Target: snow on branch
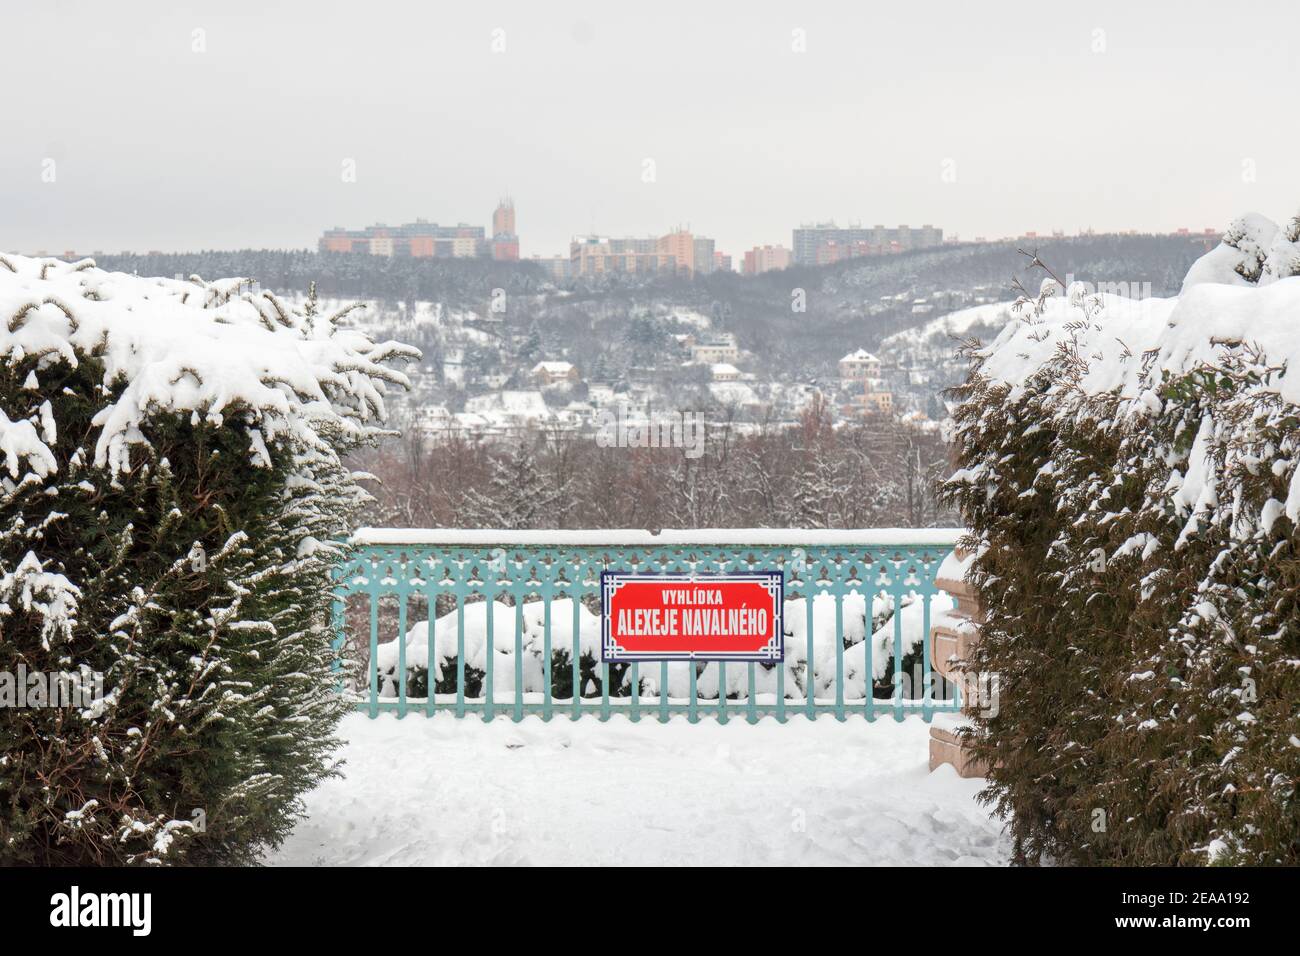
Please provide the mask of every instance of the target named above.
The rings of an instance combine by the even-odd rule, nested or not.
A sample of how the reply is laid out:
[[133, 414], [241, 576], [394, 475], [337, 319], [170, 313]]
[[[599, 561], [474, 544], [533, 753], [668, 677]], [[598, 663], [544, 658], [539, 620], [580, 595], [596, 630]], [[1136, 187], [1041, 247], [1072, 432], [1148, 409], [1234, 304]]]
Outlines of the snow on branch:
[[[1234, 221], [1221, 244], [1192, 265], [1178, 298], [1134, 298], [1106, 293], [1090, 296], [1086, 312], [1072, 295], [1047, 297], [1035, 311], [1034, 321], [1008, 324], [993, 343], [974, 352], [980, 374], [990, 383], [1010, 385], [1014, 393], [1034, 375], [1049, 372], [1062, 390], [1075, 389], [1087, 397], [1112, 392], [1142, 408], [1150, 407], [1149, 392], [1164, 372], [1176, 376], [1222, 363], [1226, 350], [1247, 344], [1277, 367], [1290, 367], [1299, 356], [1300, 279], [1294, 266], [1300, 264], [1300, 215], [1282, 230], [1254, 213]], [[1282, 400], [1300, 406], [1300, 377], [1281, 377], [1274, 383]], [[1060, 378], [1063, 358], [1071, 356], [1078, 374]]]
[[29, 551], [14, 571], [0, 574], [0, 622], [18, 612], [35, 613], [42, 619], [42, 645], [47, 651], [53, 638], [69, 640], [76, 620], [80, 591], [64, 575], [45, 571], [35, 553]]
[[24, 419], [15, 422], [10, 420], [4, 411], [0, 408], [0, 454], [3, 458], [3, 467], [11, 478], [17, 479], [23, 464], [34, 474], [42, 478], [58, 470], [55, 456], [46, 443], [42, 440], [35, 423]]
[[[104, 364], [103, 381], [111, 400], [92, 420], [99, 429], [93, 461], [115, 473], [128, 468], [131, 448], [147, 444], [145, 429], [152, 415], [188, 413], [218, 426], [231, 417], [250, 427], [250, 456], [265, 466], [278, 446], [324, 449], [330, 440], [359, 441], [377, 434], [386, 414], [384, 397], [388, 386], [409, 387], [408, 379], [391, 365], [419, 357], [418, 350], [391, 342], [376, 343], [357, 328], [337, 328], [333, 319], [296, 310], [269, 292], [257, 292], [249, 279], [187, 280], [148, 279], [100, 270], [88, 260], [72, 264], [7, 255], [0, 270], [0, 358], [12, 364], [36, 356], [38, 372], [59, 362], [75, 367], [90, 356]], [[52, 458], [29, 422], [0, 421], [0, 452], [11, 475], [22, 458], [34, 470], [51, 467]]]

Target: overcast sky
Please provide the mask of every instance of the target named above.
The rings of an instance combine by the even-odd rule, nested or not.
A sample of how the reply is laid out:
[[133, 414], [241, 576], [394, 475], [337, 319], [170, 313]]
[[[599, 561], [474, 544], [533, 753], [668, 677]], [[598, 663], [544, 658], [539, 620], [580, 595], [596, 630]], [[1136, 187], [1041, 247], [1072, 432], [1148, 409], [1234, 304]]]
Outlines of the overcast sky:
[[[324, 227], [426, 219], [486, 225], [499, 195], [514, 195], [523, 254], [558, 254], [576, 233], [657, 234], [687, 224], [735, 256], [757, 243], [790, 243], [790, 227], [812, 219], [938, 225], [965, 238], [1050, 230], [1216, 228], [1247, 209], [1282, 219], [1300, 210], [1300, 4], [1294, 0], [1001, 3], [997, 0], [586, 2], [322, 2], [5, 0], [0, 18], [0, 248], [18, 252], [312, 246]], [[355, 182], [343, 181], [346, 160], [355, 162]]]

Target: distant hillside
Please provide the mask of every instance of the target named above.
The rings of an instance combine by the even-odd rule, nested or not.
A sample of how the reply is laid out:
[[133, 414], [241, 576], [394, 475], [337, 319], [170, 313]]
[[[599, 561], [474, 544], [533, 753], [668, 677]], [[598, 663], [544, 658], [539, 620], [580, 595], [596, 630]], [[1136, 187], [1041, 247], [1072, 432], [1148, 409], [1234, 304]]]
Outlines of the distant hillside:
[[314, 280], [321, 296], [360, 299], [379, 299], [396, 302], [421, 300], [442, 302], [457, 309], [485, 303], [495, 288], [504, 288], [508, 293], [529, 294], [549, 285], [549, 277], [539, 265], [526, 262], [501, 262], [479, 259], [390, 258], [363, 254], [320, 253], [308, 250], [207, 250], [193, 253], [97, 256], [97, 265], [108, 270], [167, 276], [196, 274], [206, 277], [244, 276], [257, 279], [263, 287], [279, 292], [305, 292]]
[[[417, 316], [419, 301], [486, 317], [493, 289], [506, 290], [508, 307], [493, 333], [518, 343], [535, 325], [540, 354], [571, 359], [583, 369], [625, 370], [632, 364], [657, 366], [663, 373], [680, 360], [666, 344], [671, 334], [710, 324], [713, 331], [733, 332], [751, 370], [773, 380], [812, 381], [834, 377], [837, 358], [855, 347], [879, 350], [885, 338], [969, 306], [1012, 299], [1011, 278], [1025, 274], [1026, 261], [1013, 242], [953, 245], [848, 261], [826, 267], [797, 267], [753, 277], [732, 273], [687, 277], [608, 276], [556, 285], [539, 265], [470, 259], [414, 259], [290, 250], [204, 251], [190, 254], [99, 257], [101, 267], [148, 275], [249, 276], [278, 292], [304, 292], [314, 280], [322, 297], [370, 300], [389, 312], [400, 307], [406, 315]], [[1206, 250], [1200, 243], [1172, 236], [1098, 236], [1041, 240], [1034, 248], [1060, 275], [1096, 282], [1150, 283], [1153, 296], [1174, 294], [1191, 263]], [[436, 342], [414, 336], [426, 350]], [[646, 326], [648, 315], [668, 318]], [[791, 308], [802, 300], [804, 312]]]
[[[533, 294], [551, 284], [546, 271], [536, 263], [464, 259], [394, 258], [355, 254], [323, 254], [308, 250], [247, 250], [166, 254], [103, 255], [96, 258], [101, 268], [151, 275], [249, 276], [278, 291], [303, 291], [315, 280], [322, 295], [442, 301], [457, 307], [484, 299], [494, 287]], [[823, 291], [844, 307], [861, 298], [913, 289], [923, 291], [991, 284], [1003, 286], [1021, 264], [1013, 243], [960, 244], [847, 261], [826, 267], [796, 267], [751, 278], [728, 272], [696, 278], [613, 276], [567, 282], [564, 287], [578, 297], [617, 297], [630, 291], [678, 296], [686, 292], [707, 306], [714, 299], [737, 302], [788, 300], [792, 286]], [[1151, 281], [1155, 295], [1173, 294], [1191, 261], [1205, 251], [1201, 244], [1174, 236], [1098, 236], [1040, 240], [1035, 247], [1053, 266], [1085, 279]]]
[[[693, 282], [666, 279], [624, 292], [605, 289], [605, 300], [643, 301], [649, 293], [716, 317], [721, 326], [737, 333], [742, 347], [763, 355], [798, 378], [824, 375], [843, 353], [856, 346], [876, 350], [886, 337], [965, 306], [1012, 299], [1011, 281], [1020, 275], [1036, 289], [1042, 273], [1030, 277], [1015, 242], [955, 245], [885, 256], [859, 259], [819, 268], [798, 267], [749, 278], [733, 274], [703, 276]], [[1203, 245], [1178, 236], [1098, 236], [1044, 240], [1032, 247], [1059, 274], [1093, 282], [1150, 283], [1152, 296], [1175, 295], [1190, 264], [1206, 251]], [[792, 293], [803, 289], [807, 312], [792, 312]]]

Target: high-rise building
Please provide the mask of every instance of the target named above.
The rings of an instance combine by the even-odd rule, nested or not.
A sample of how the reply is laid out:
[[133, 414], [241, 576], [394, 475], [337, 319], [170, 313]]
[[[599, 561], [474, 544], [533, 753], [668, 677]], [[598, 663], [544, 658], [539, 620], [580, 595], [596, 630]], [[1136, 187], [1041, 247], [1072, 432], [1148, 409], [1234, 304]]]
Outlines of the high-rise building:
[[789, 267], [791, 263], [791, 251], [782, 246], [767, 246], [755, 247], [744, 254], [743, 272], [747, 275], [756, 275], [768, 271], [784, 269]]
[[717, 265], [715, 258], [715, 243], [713, 239], [694, 235], [690, 230], [679, 228], [657, 240], [659, 251], [673, 255], [679, 273], [692, 274], [707, 274], [713, 272]]
[[630, 237], [618, 238], [587, 236], [573, 239], [570, 248], [570, 274], [574, 276], [594, 276], [607, 273], [648, 274], [666, 273], [671, 274], [677, 271], [677, 258], [670, 252], [661, 250], [658, 239], [653, 237], [643, 238]]
[[878, 225], [868, 228], [857, 226], [839, 228], [832, 222], [802, 225], [792, 231], [793, 262], [803, 265], [814, 265], [862, 255], [884, 254], [942, 245], [943, 241], [943, 230], [928, 224], [915, 229], [903, 224], [893, 229]]
[[462, 223], [455, 226], [442, 226], [421, 219], [395, 227], [378, 224], [359, 230], [334, 229], [326, 231], [317, 244], [320, 252], [358, 252], [384, 256], [396, 256], [461, 258], [483, 256], [489, 252], [484, 228]]
[[570, 277], [572, 270], [572, 262], [568, 257], [560, 256], [542, 257], [534, 255], [529, 261], [534, 262], [543, 267], [555, 281], [562, 281]]
[[698, 254], [697, 241], [691, 232], [680, 228], [658, 239], [658, 251], [670, 255], [673, 259], [678, 272], [689, 274], [698, 271]]
[[715, 257], [715, 243], [713, 239], [696, 237], [693, 240], [693, 272], [701, 274], [707, 274], [713, 272], [716, 266]]
[[684, 228], [658, 237], [626, 237], [620, 238], [593, 236], [575, 238], [570, 245], [571, 274], [575, 276], [589, 276], [615, 272], [644, 275], [662, 273], [688, 275], [712, 272], [715, 267], [714, 240], [696, 236]]
[[502, 235], [516, 235], [516, 221], [514, 205], [511, 198], [507, 197], [502, 199], [492, 215], [493, 236]]
[[319, 241], [318, 248], [320, 252], [369, 252], [369, 238], [364, 230], [346, 230], [339, 226], [325, 232]]
[[516, 220], [514, 204], [512, 198], [506, 197], [501, 200], [492, 217], [492, 258], [499, 261], [515, 261], [519, 259], [519, 240], [516, 231]]

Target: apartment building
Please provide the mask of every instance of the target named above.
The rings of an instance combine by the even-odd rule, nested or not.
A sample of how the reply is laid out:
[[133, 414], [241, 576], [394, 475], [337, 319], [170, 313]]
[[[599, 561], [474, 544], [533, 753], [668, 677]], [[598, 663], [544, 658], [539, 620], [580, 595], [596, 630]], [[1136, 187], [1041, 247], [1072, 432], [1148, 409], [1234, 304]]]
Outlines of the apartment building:
[[663, 273], [689, 275], [713, 272], [717, 261], [713, 239], [697, 236], [685, 229], [679, 229], [659, 237], [612, 237], [590, 236], [575, 238], [570, 245], [571, 274], [577, 276], [593, 276], [609, 273], [622, 273], [642, 275]]
[[735, 363], [739, 358], [739, 350], [735, 337], [730, 333], [714, 333], [690, 345], [692, 362], [711, 366]]
[[442, 226], [418, 218], [415, 222], [391, 227], [384, 224], [376, 224], [361, 230], [349, 230], [338, 227], [326, 231], [317, 244], [320, 252], [368, 253], [379, 256], [399, 256], [464, 258], [487, 255], [489, 251], [483, 227], [462, 223], [455, 226]]
[[889, 412], [893, 407], [893, 397], [881, 377], [882, 365], [880, 359], [864, 349], [859, 349], [844, 356], [838, 363], [838, 367], [841, 389], [850, 393], [849, 404], [844, 410], [846, 414], [862, 416], [873, 412]]
[[491, 256], [496, 261], [517, 261], [519, 257], [519, 238], [516, 231], [516, 215], [512, 198], [507, 197], [502, 199], [493, 214], [492, 224]]
[[745, 275], [756, 275], [769, 271], [784, 269], [791, 265], [792, 259], [790, 250], [782, 246], [765, 245], [756, 247], [744, 253], [743, 270]]
[[453, 226], [444, 226], [422, 219], [396, 226], [378, 223], [359, 230], [351, 230], [341, 227], [326, 230], [318, 242], [319, 252], [364, 253], [379, 256], [407, 256], [419, 258], [462, 258], [489, 257], [504, 261], [514, 261], [519, 259], [519, 239], [516, 229], [516, 215], [513, 201], [508, 197], [501, 200], [492, 216], [492, 232], [490, 240], [484, 228], [463, 222]]
[[572, 270], [572, 264], [570, 258], [563, 256], [555, 256], [543, 257], [535, 255], [528, 260], [541, 266], [554, 281], [562, 281], [570, 277]]
[[575, 366], [566, 361], [541, 361], [536, 364], [531, 371], [530, 375], [534, 383], [541, 387], [548, 387], [559, 384], [576, 384], [579, 380], [579, 375]]
[[871, 227], [852, 226], [840, 229], [832, 222], [804, 224], [792, 231], [792, 258], [795, 263], [803, 265], [817, 265], [862, 255], [884, 254], [943, 245], [943, 230], [928, 224], [915, 228], [903, 224], [893, 229], [878, 225]]
[[859, 349], [844, 356], [838, 363], [839, 374], [842, 388], [848, 389], [861, 386], [863, 382], [881, 379], [881, 360], [864, 349]]

